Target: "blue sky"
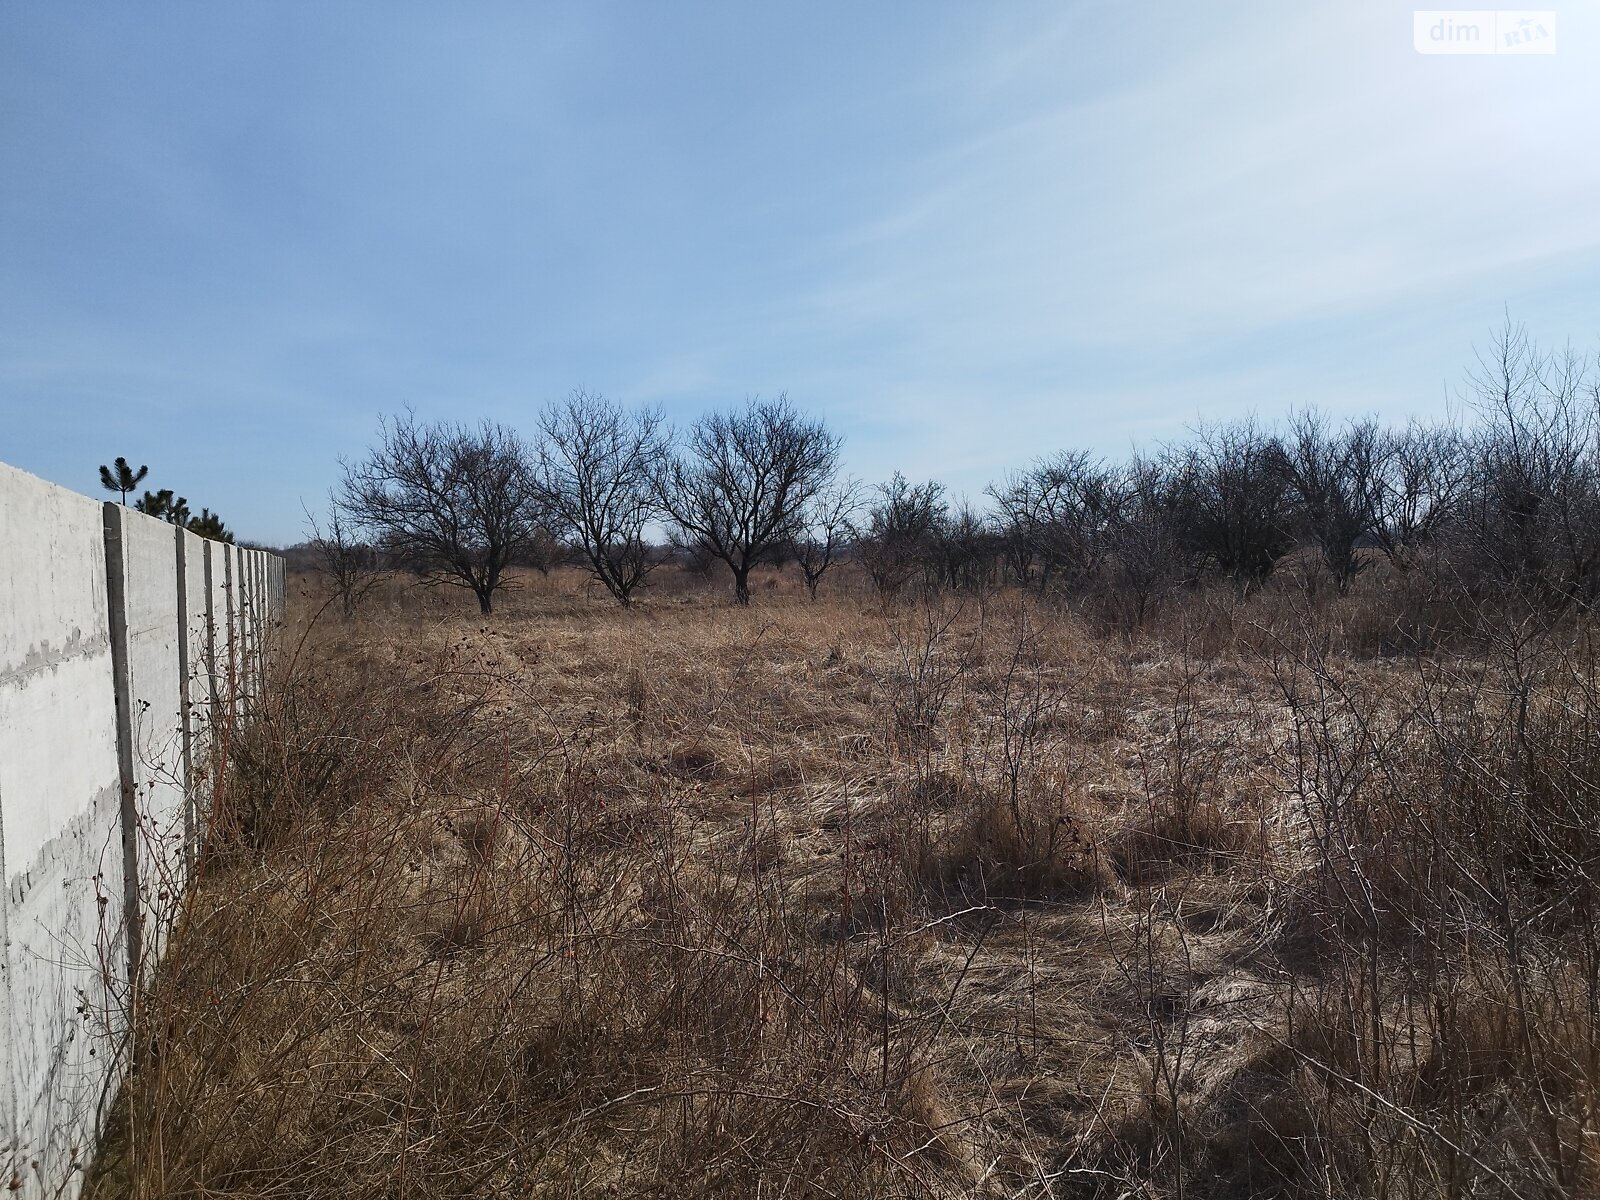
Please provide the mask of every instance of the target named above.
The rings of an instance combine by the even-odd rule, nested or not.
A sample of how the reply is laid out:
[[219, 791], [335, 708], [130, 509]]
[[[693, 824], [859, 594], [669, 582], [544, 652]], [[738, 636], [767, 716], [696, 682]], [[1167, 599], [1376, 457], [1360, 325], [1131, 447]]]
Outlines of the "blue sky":
[[855, 474], [937, 476], [965, 494], [1048, 449], [1085, 446], [1114, 457], [1204, 420], [1314, 403], [1336, 413], [1443, 414], [1448, 391], [1506, 309], [1546, 338], [1595, 347], [1600, 310], [1600, 11], [1592, 2], [1560, 9], [1556, 56], [1418, 56], [1411, 46], [1411, 8], [1360, 0], [1332, 4], [814, 3], [104, 3], [10, 0], [0, 7], [0, 459], [86, 492], [114, 454], [151, 464], [151, 480], [219, 510], [244, 537], [286, 543], [387, 411], [531, 423], [539, 404], [579, 386], [665, 407], [673, 419], [779, 390], [842, 428]]

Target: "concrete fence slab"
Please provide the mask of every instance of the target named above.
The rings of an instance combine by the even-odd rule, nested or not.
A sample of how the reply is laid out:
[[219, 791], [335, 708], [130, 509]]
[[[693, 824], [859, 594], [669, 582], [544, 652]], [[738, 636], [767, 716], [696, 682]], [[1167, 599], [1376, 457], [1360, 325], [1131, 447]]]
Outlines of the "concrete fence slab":
[[114, 602], [112, 632], [118, 704], [127, 713], [123, 725], [123, 825], [129, 833], [125, 852], [138, 858], [126, 865], [129, 909], [137, 915], [129, 927], [130, 960], [138, 963], [147, 947], [150, 958], [159, 957], [162, 932], [183, 886], [185, 814], [188, 785], [183, 772], [180, 640], [185, 632], [181, 620], [176, 536], [171, 525], [114, 504], [104, 508], [109, 589]]
[[211, 613], [208, 579], [209, 541], [184, 529], [177, 531], [183, 634], [178, 645], [181, 653], [180, 682], [183, 720], [181, 730], [184, 777], [187, 782], [185, 809], [185, 845], [191, 859], [199, 836], [199, 806], [211, 773], [209, 721], [213, 696], [209, 656]]

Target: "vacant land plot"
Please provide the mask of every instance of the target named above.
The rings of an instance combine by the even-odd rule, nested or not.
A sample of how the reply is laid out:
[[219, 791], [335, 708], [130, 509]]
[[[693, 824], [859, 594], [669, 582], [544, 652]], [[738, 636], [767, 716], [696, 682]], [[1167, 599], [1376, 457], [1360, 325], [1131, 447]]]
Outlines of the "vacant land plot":
[[443, 594], [394, 589], [349, 624], [330, 619], [306, 584], [281, 675], [259, 724], [235, 749], [203, 872], [141, 1018], [136, 1067], [102, 1163], [101, 1194], [608, 1196], [1544, 1195], [1592, 1193], [1600, 1179], [1596, 870], [1600, 697], [1584, 630], [1550, 630], [1395, 657], [1368, 597], [1196, 596], [1132, 642], [1015, 592], [884, 603], [844, 585], [816, 605], [776, 578], [744, 610], [678, 580], [629, 613], [601, 603], [560, 572], [528, 585], [489, 621]]

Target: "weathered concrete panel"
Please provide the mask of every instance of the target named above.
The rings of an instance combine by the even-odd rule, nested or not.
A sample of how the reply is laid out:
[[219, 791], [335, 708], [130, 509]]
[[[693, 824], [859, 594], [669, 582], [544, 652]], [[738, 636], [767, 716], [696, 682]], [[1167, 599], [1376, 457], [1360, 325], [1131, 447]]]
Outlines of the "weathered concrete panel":
[[253, 704], [262, 690], [264, 657], [259, 651], [264, 642], [265, 628], [265, 612], [263, 588], [263, 552], [246, 549], [243, 553], [245, 582], [244, 605], [245, 661], [249, 666], [245, 674], [245, 692]]
[[254, 672], [256, 693], [258, 697], [265, 693], [268, 664], [268, 647], [272, 644], [274, 626], [270, 596], [270, 571], [269, 566], [272, 556], [264, 551], [255, 551], [256, 609], [257, 633], [257, 653], [254, 659]]
[[165, 930], [184, 882], [186, 780], [183, 769], [180, 633], [176, 530], [171, 524], [111, 503], [105, 509], [109, 571], [121, 570], [120, 582], [113, 577], [110, 589], [114, 599], [120, 590], [126, 647], [125, 673], [118, 696], [128, 703], [132, 787], [124, 789], [124, 828], [135, 833], [131, 849], [137, 854], [136, 885], [139, 920], [132, 933], [135, 952], [142, 940], [146, 964], [158, 960]]
[[184, 774], [188, 782], [185, 839], [191, 857], [197, 849], [201, 814], [209, 810], [211, 768], [209, 726], [212, 697], [212, 678], [210, 668], [211, 597], [209, 588], [208, 541], [188, 531], [178, 532], [178, 554], [181, 567], [180, 596], [183, 609], [184, 636], [181, 641], [180, 683], [182, 688]]
[[105, 1091], [126, 995], [119, 777], [101, 505], [0, 464], [0, 844], [3, 848], [5, 949], [4, 1026], [7, 1059], [3, 1176], [26, 1196], [76, 1191], [75, 1161], [87, 1155]]
[[219, 740], [226, 725], [226, 682], [228, 675], [228, 659], [231, 643], [229, 617], [230, 613], [230, 595], [227, 581], [228, 547], [223, 543], [208, 542], [209, 599], [211, 606], [211, 618], [208, 630], [207, 667], [212, 701], [212, 710], [208, 724], [213, 738]]
[[281, 577], [278, 567], [281, 561], [276, 555], [266, 555], [265, 560], [264, 595], [268, 627], [277, 628], [281, 622]]
[[242, 706], [245, 712], [251, 711], [255, 690], [254, 652], [259, 632], [259, 626], [256, 618], [257, 594], [255, 553], [249, 550], [239, 549], [236, 555], [238, 566], [237, 596], [239, 611], [240, 666], [239, 687]]
[[237, 712], [239, 649], [239, 624], [237, 600], [237, 583], [238, 565], [236, 547], [223, 543], [214, 543], [212, 547], [213, 559], [214, 607], [217, 623], [217, 633], [215, 650], [216, 668], [213, 677], [217, 703], [214, 725], [215, 735], [225, 743], [232, 729]]
[[245, 692], [246, 666], [249, 650], [248, 623], [246, 617], [248, 609], [248, 592], [243, 552], [236, 547], [229, 546], [229, 590], [231, 641], [228, 688], [234, 721], [241, 719], [245, 710]]

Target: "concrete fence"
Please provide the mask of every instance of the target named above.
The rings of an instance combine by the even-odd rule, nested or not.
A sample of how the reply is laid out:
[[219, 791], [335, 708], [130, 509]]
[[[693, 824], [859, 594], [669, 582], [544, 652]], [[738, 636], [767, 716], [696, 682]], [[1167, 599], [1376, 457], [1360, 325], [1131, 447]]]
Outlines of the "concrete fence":
[[155, 961], [204, 832], [220, 747], [261, 692], [272, 629], [280, 622], [285, 596], [284, 562], [278, 556], [215, 542], [113, 503], [102, 504], [0, 464], [0, 870], [7, 887], [0, 914], [0, 1189], [24, 1196], [75, 1196], [119, 1075], [136, 983]]

